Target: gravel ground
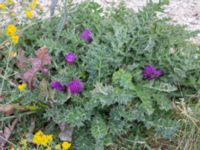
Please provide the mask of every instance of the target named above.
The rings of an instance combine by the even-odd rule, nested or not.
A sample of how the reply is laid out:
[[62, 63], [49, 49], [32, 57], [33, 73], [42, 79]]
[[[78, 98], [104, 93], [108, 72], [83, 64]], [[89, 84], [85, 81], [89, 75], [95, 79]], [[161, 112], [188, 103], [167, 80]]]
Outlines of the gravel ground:
[[[164, 7], [164, 13], [158, 15], [165, 16], [172, 18], [172, 22], [173, 24], [177, 24], [186, 25], [187, 29], [192, 31], [196, 30], [200, 30], [200, 0], [171, 0], [169, 5], [165, 6]], [[125, 0], [127, 7], [131, 8], [135, 11], [137, 11], [147, 4], [145, 3], [149, 0]], [[46, 15], [42, 17], [48, 17], [50, 13], [49, 14], [49, 9], [51, 2], [51, 0], [38, 0], [41, 7], [44, 11]], [[92, 0], [99, 3], [102, 7], [106, 7], [113, 2], [117, 4], [121, 1], [119, 0]], [[17, 4], [18, 4], [16, 8], [16, 13], [21, 11], [21, 9], [23, 9], [19, 4], [23, 2], [24, 4], [28, 3], [28, 1], [24, 0], [12, 0]], [[200, 35], [199, 35], [194, 39], [191, 40], [196, 43], [200, 43]], [[72, 2], [76, 3], [79, 3], [88, 0], [75, 0]], [[0, 21], [4, 20], [9, 21], [7, 20], [6, 17], [0, 18]], [[19, 23], [20, 21], [20, 17], [24, 19], [24, 16], [18, 16], [19, 18]], [[151, 0], [154, 2], [158, 2], [160, 0]], [[63, 0], [58, 0], [59, 3], [63, 2]], [[1, 2], [5, 0], [0, 0], [0, 2]], [[55, 12], [58, 13], [58, 12], [59, 11]]]
[[[189, 30], [196, 30], [200, 29], [200, 0], [171, 0], [169, 5], [165, 6], [164, 13], [162, 16], [166, 16], [172, 18], [173, 23], [182, 24], [182, 25], [186, 25]], [[136, 11], [138, 11], [138, 9], [142, 9], [142, 7], [146, 5], [147, 0], [125, 0], [125, 2], [127, 5], [127, 7], [131, 8]], [[113, 1], [117, 3], [119, 3], [119, 0], [93, 0], [99, 3], [103, 6], [107, 5]], [[73, 0], [77, 2], [83, 1], [84, 0]], [[151, 0], [154, 2], [159, 2], [159, 0]]]
[[[192, 31], [196, 30], [200, 30], [200, 0], [171, 0], [169, 4], [169, 5], [164, 6], [164, 13], [158, 15], [169, 17], [172, 19], [172, 23], [175, 24], [179, 24], [184, 25], [186, 26], [188, 30]], [[136, 11], [143, 8], [142, 7], [146, 5], [147, 0], [125, 0], [127, 7], [131, 8]], [[194, 43], [196, 43], [200, 44], [200, 33], [199, 35], [192, 39], [190, 40]], [[97, 0], [101, 5], [105, 5], [111, 1], [113, 0]], [[154, 2], [158, 2], [160, 0], [151, 0]], [[115, 0], [116, 2], [120, 0]]]
[[[192, 31], [196, 30], [200, 30], [200, 0], [171, 0], [169, 4], [169, 5], [164, 6], [164, 13], [159, 13], [158, 15], [162, 17], [162, 16], [169, 17], [172, 19], [172, 24], [179, 24], [184, 25], [188, 28], [187, 29]], [[125, 0], [127, 7], [131, 8], [135, 11], [138, 11], [140, 8], [141, 10], [143, 6], [145, 6], [148, 0]], [[119, 0], [92, 0], [96, 2], [97, 2], [104, 7], [108, 6], [113, 2], [115, 2], [117, 4], [121, 1]], [[198, 36], [191, 40], [195, 43], [200, 43], [200, 33]], [[79, 3], [87, 0], [74, 0], [75, 3]], [[47, 3], [45, 2], [50, 2], [50, 0], [41, 0], [41, 2]], [[160, 1], [158, 0], [151, 0], [156, 3]], [[57, 0], [60, 1], [62, 0]]]

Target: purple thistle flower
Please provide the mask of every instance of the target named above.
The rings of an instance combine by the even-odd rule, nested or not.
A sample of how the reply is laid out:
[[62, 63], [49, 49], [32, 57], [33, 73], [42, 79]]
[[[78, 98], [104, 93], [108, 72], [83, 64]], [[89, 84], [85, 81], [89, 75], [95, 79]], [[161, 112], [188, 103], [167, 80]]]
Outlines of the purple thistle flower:
[[84, 87], [83, 83], [79, 80], [74, 80], [70, 82], [67, 84], [67, 85], [71, 93], [76, 96], [83, 91]]
[[153, 80], [158, 78], [164, 73], [162, 71], [155, 68], [154, 66], [150, 65], [146, 65], [144, 68], [143, 73], [143, 77], [148, 80]]
[[90, 29], [86, 29], [80, 34], [80, 38], [89, 43], [91, 43], [93, 39], [92, 38], [92, 31]]
[[69, 52], [65, 55], [65, 59], [68, 64], [73, 64], [76, 59], [76, 57], [75, 53], [71, 52]]
[[52, 81], [51, 84], [51, 88], [54, 89], [58, 90], [59, 91], [65, 91], [66, 87], [62, 85], [59, 81]]

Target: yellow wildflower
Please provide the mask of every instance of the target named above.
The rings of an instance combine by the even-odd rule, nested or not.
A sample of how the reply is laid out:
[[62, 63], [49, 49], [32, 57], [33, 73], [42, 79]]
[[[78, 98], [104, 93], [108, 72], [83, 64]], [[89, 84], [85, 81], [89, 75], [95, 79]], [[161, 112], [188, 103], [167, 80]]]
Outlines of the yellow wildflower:
[[38, 144], [36, 145], [40, 145], [43, 140], [44, 136], [43, 132], [40, 130], [37, 132], [36, 132], [33, 138], [33, 143]]
[[26, 84], [24, 83], [20, 84], [16, 87], [21, 91], [22, 91], [26, 88]]
[[25, 11], [26, 17], [30, 19], [33, 17], [32, 11], [27, 11], [29, 10]]
[[33, 11], [36, 7], [38, 2], [38, 0], [33, 0], [31, 4], [30, 3], [30, 7]]
[[48, 145], [46, 150], [51, 150], [51, 147], [49, 146]]
[[55, 150], [61, 150], [61, 146], [62, 145], [58, 144], [55, 146]]
[[18, 35], [15, 35], [11, 36], [11, 39], [12, 43], [17, 44], [19, 40], [19, 36]]
[[6, 4], [2, 3], [0, 3], [0, 9], [6, 9]]
[[14, 147], [11, 147], [10, 150], [15, 150]]
[[9, 50], [8, 55], [10, 58], [13, 58], [17, 56], [17, 53], [15, 51], [11, 50]]
[[71, 143], [67, 142], [63, 142], [62, 145], [62, 149], [65, 150], [69, 150], [70, 146], [71, 148]]
[[12, 24], [11, 24], [7, 26], [6, 33], [7, 36], [11, 36], [15, 35], [15, 34], [17, 30], [16, 26]]
[[21, 139], [20, 143], [23, 147], [24, 148], [28, 147], [27, 146], [27, 140], [25, 139]]
[[13, 0], [9, 0], [7, 1], [8, 5], [10, 5], [14, 4]]
[[13, 12], [9, 15], [11, 15], [11, 17], [15, 17], [17, 15]]
[[40, 130], [37, 132], [36, 132], [33, 138], [33, 143], [38, 144], [36, 145], [40, 145], [47, 146], [49, 142], [50, 143], [53, 139], [53, 135], [46, 135]]
[[50, 135], [46, 135], [46, 140], [47, 138], [48, 142], [52, 142], [53, 140], [53, 135], [49, 134]]

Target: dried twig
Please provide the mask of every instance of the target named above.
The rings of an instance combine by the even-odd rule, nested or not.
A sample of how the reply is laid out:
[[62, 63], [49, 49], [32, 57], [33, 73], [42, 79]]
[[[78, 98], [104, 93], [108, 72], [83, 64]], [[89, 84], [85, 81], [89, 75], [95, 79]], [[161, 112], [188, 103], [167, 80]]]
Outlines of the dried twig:
[[15, 146], [15, 144], [13, 144], [13, 143], [9, 141], [10, 135], [11, 137], [12, 132], [14, 129], [18, 121], [17, 117], [16, 120], [15, 118], [11, 125], [8, 126], [10, 127], [5, 127], [4, 131], [1, 133], [0, 134], [0, 139], [1, 137], [0, 144], [2, 150], [7, 142], [8, 143]]

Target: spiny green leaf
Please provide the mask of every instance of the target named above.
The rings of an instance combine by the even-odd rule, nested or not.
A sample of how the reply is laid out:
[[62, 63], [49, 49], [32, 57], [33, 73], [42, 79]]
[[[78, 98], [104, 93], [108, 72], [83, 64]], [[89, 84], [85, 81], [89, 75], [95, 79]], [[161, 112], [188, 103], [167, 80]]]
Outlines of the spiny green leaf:
[[64, 116], [64, 120], [67, 121], [65, 122], [71, 124], [69, 125], [80, 127], [84, 125], [84, 121], [88, 120], [90, 117], [90, 113], [86, 112], [83, 108], [79, 107], [75, 107], [75, 108], [71, 110], [67, 110], [67, 113], [65, 117]]
[[131, 73], [129, 73], [122, 69], [121, 69], [116, 72], [114, 72], [112, 79], [113, 83], [115, 84], [119, 84], [120, 86], [125, 88], [126, 89], [133, 89], [132, 78], [132, 77]]
[[108, 129], [106, 124], [104, 120], [101, 116], [96, 116], [92, 121], [91, 131], [92, 135], [95, 139], [100, 139], [104, 138], [107, 134], [108, 133]]
[[139, 97], [142, 102], [140, 106], [143, 110], [144, 109], [145, 112], [149, 115], [151, 115], [154, 111], [154, 107], [153, 109], [152, 102], [153, 102], [150, 97], [151, 93], [150, 95], [150, 91], [147, 92], [147, 90], [145, 90], [139, 87], [135, 88], [137, 96]]

